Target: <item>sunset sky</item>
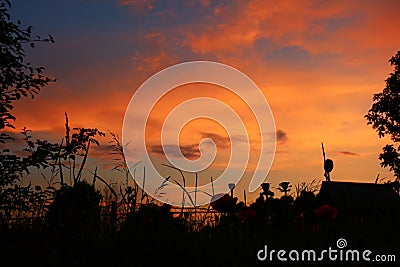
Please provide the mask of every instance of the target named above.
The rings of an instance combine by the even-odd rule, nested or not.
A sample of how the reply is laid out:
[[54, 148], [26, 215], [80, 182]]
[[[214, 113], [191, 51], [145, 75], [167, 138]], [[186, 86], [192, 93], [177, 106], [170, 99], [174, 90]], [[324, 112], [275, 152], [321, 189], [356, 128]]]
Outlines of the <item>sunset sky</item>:
[[[243, 72], [258, 85], [271, 107], [277, 131], [277, 145], [275, 158], [266, 181], [277, 187], [280, 181], [289, 181], [293, 183], [323, 180], [321, 141], [325, 146], [327, 157], [335, 161], [331, 180], [373, 182], [377, 176], [391, 178], [391, 173], [380, 167], [378, 157], [382, 147], [388, 140], [380, 139], [364, 118], [372, 103], [372, 95], [383, 89], [385, 80], [392, 70], [388, 60], [400, 49], [399, 18], [400, 3], [396, 1], [216, 1], [208, 0], [198, 1], [102, 0], [14, 0], [11, 12], [15, 19], [21, 19], [23, 24], [34, 26], [34, 35], [53, 34], [56, 44], [42, 44], [27, 53], [32, 63], [46, 67], [47, 74], [58, 79], [56, 83], [43, 89], [34, 100], [22, 100], [15, 106], [16, 130], [26, 126], [34, 132], [34, 136], [58, 141], [63, 137], [64, 111], [69, 114], [71, 126], [95, 127], [105, 131], [110, 130], [121, 135], [125, 111], [134, 92], [150, 76], [171, 65], [194, 60], [214, 61], [229, 65]], [[252, 115], [240, 101], [224, 89], [208, 85], [192, 85], [178, 88], [166, 97], [153, 114], [155, 122], [160, 121], [176, 104], [193, 97], [207, 96], [216, 98], [231, 106], [244, 119], [252, 144], [252, 153], [244, 180], [238, 187], [237, 195], [241, 200], [243, 189], [248, 187], [248, 177], [259, 154], [257, 142], [259, 136]], [[209, 181], [211, 173], [215, 177], [223, 168], [229, 148], [229, 139], [221, 126], [203, 120], [197, 120], [186, 126], [180, 138], [182, 151], [189, 159], [199, 156], [196, 146], [203, 137], [213, 138], [218, 150], [216, 165], [208, 172], [200, 173], [199, 178]], [[92, 157], [100, 159], [91, 163], [102, 165], [102, 175], [112, 180], [119, 178], [109, 172], [112, 161], [105, 154], [110, 136], [103, 139], [104, 149], [93, 151]], [[153, 155], [160, 154], [159, 138], [160, 125], [149, 125], [149, 146]], [[247, 196], [251, 201], [258, 195], [257, 191]]]

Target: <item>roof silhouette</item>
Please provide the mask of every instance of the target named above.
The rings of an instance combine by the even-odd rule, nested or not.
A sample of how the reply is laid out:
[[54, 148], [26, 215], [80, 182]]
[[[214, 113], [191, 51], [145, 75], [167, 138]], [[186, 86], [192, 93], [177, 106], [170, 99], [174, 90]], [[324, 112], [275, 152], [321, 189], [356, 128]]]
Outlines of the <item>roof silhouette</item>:
[[386, 184], [363, 183], [345, 182], [332, 182], [323, 181], [318, 197], [322, 204], [328, 204], [338, 209], [343, 212], [362, 213], [366, 214], [369, 213], [377, 213], [375, 212], [383, 213], [395, 211], [400, 211], [400, 198], [391, 186]]

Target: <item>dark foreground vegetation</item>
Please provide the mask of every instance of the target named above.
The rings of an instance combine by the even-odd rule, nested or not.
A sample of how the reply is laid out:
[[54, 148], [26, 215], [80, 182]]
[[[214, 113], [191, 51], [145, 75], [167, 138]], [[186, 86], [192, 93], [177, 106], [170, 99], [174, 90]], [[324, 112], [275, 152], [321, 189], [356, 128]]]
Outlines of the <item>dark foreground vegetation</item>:
[[[113, 204], [109, 207], [100, 205], [101, 196], [92, 186], [85, 182], [78, 182], [72, 187], [66, 186], [56, 191], [54, 200], [43, 217], [31, 218], [22, 218], [7, 225], [3, 220], [1, 231], [1, 240], [2, 266], [38, 265], [43, 266], [116, 266], [122, 264], [126, 266], [152, 266], [172, 264], [176, 266], [249, 266], [257, 265], [278, 266], [321, 266], [321, 262], [279, 262], [276, 257], [271, 261], [260, 262], [257, 258], [257, 252], [267, 245], [269, 249], [299, 250], [312, 249], [318, 252], [328, 248], [337, 249], [337, 239], [344, 238], [347, 242], [347, 249], [370, 250], [375, 254], [392, 255], [398, 256], [399, 219], [397, 214], [389, 214], [384, 207], [367, 213], [355, 212], [350, 214], [325, 203], [320, 193], [316, 195], [305, 186], [295, 198], [287, 195], [277, 199], [262, 193], [255, 203], [246, 206], [242, 202], [231, 206], [219, 205], [229, 209], [217, 211], [211, 208], [194, 213], [194, 209], [174, 209], [167, 205], [144, 203], [136, 207], [130, 206], [128, 212], [123, 214], [124, 206], [119, 206], [116, 213], [112, 212]], [[370, 266], [365, 262], [345, 262], [331, 261], [326, 257], [322, 264], [329, 266]], [[397, 266], [395, 262], [385, 262], [383, 266]], [[375, 262], [370, 265], [377, 266]]]

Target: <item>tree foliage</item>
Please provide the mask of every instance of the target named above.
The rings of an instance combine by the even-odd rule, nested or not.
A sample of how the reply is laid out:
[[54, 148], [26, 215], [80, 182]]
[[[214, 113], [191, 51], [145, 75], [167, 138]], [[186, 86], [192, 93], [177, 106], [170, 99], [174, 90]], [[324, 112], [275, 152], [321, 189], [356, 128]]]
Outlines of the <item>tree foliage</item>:
[[[46, 154], [50, 148], [48, 143], [37, 144], [40, 149], [39, 151], [31, 152], [28, 157], [24, 157], [21, 153], [15, 154], [9, 148], [15, 149], [16, 142], [5, 129], [14, 127], [13, 123], [16, 119], [13, 113], [14, 103], [24, 97], [33, 97], [39, 92], [42, 87], [47, 85], [55, 80], [43, 75], [44, 67], [33, 67], [26, 59], [25, 51], [27, 47], [33, 48], [37, 42], [54, 42], [53, 37], [49, 35], [46, 39], [39, 36], [33, 37], [32, 26], [23, 27], [21, 21], [13, 21], [10, 15], [11, 1], [7, 0], [0, 0], [0, 143], [4, 144], [8, 140], [13, 142], [8, 144], [8, 148], [5, 144], [0, 151], [0, 224], [13, 216], [17, 216], [22, 212], [29, 212], [37, 209], [30, 205], [32, 199], [43, 195], [41, 190], [33, 190], [30, 184], [25, 186], [21, 185], [20, 180], [23, 175], [29, 173], [29, 166], [43, 167], [46, 160]], [[29, 142], [28, 131], [23, 128], [24, 140]]]
[[[46, 38], [41, 38], [40, 36], [32, 37], [32, 25], [25, 28], [22, 26], [21, 21], [14, 22], [11, 18], [9, 11], [12, 3], [8, 0], [0, 0], [0, 131], [7, 127], [14, 128], [13, 122], [16, 118], [12, 113], [14, 106], [14, 102], [19, 100], [23, 97], [29, 97], [33, 98], [39, 92], [41, 88], [56, 80], [50, 78], [43, 74], [44, 67], [35, 67], [25, 60], [25, 48], [28, 44], [32, 48], [39, 42], [54, 42], [54, 38], [50, 35]], [[0, 137], [0, 142], [4, 142], [6, 139], [10, 139], [10, 136], [3, 132]]]
[[[70, 129], [68, 123], [68, 118], [66, 115], [66, 134], [65, 138], [68, 142], [64, 142], [64, 137], [60, 143], [53, 143], [43, 139], [38, 139], [34, 140], [31, 135], [31, 131], [24, 128], [22, 131], [23, 139], [26, 144], [22, 152], [24, 156], [14, 155], [7, 149], [0, 151], [0, 225], [5, 224], [14, 217], [31, 215], [27, 217], [39, 217], [43, 215], [46, 201], [52, 199], [60, 191], [64, 192], [77, 184], [81, 183], [83, 172], [88, 156], [90, 144], [100, 145], [96, 137], [105, 135], [96, 128], [76, 128]], [[25, 175], [30, 174], [30, 168], [43, 169], [50, 169], [51, 178], [47, 178], [42, 174], [48, 184], [48, 186], [43, 190], [39, 187], [32, 188], [31, 183], [23, 187], [20, 182]], [[55, 189], [54, 184], [57, 183], [61, 186], [59, 190]], [[61, 179], [56, 182], [53, 179]]]
[[[15, 102], [24, 97], [34, 98], [41, 88], [56, 80], [43, 75], [44, 67], [33, 67], [26, 59], [25, 48], [34, 48], [37, 42], [55, 42], [50, 34], [46, 39], [39, 36], [33, 37], [32, 26], [24, 28], [21, 21], [14, 22], [10, 16], [11, 0], [0, 0], [0, 143], [4, 143], [0, 152], [0, 224], [4, 223], [21, 212], [41, 215], [43, 210], [43, 204], [39, 209], [31, 203], [38, 203], [32, 200], [39, 198], [39, 203], [45, 203], [44, 199], [52, 196], [55, 191], [52, 180], [58, 176], [60, 180], [61, 189], [70, 188], [64, 180], [63, 169], [67, 169], [70, 175], [69, 179], [72, 186], [80, 182], [91, 143], [100, 146], [95, 136], [105, 136], [102, 132], [94, 128], [76, 128], [70, 129], [66, 114], [66, 134], [60, 143], [52, 143], [47, 140], [33, 139], [30, 131], [25, 128], [21, 132], [23, 136], [22, 143], [17, 143], [5, 129], [14, 127], [13, 123], [16, 119], [12, 112]], [[31, 184], [23, 186], [21, 182], [23, 176], [29, 174], [31, 168], [43, 169], [50, 168], [51, 172], [51, 177], [48, 182], [48, 187], [43, 191], [40, 186], [32, 188]], [[8, 147], [15, 150], [24, 144], [25, 148], [17, 154]]]
[[391, 171], [393, 171], [397, 179], [400, 179], [400, 102], [400, 51], [398, 51], [389, 61], [394, 68], [394, 70], [386, 80], [386, 85], [381, 93], [374, 94], [373, 99], [374, 102], [371, 108], [365, 116], [368, 122], [377, 132], [380, 138], [387, 136], [391, 138], [392, 144], [387, 145], [383, 148], [383, 152], [378, 156], [381, 161], [381, 166], [385, 167], [389, 167]]

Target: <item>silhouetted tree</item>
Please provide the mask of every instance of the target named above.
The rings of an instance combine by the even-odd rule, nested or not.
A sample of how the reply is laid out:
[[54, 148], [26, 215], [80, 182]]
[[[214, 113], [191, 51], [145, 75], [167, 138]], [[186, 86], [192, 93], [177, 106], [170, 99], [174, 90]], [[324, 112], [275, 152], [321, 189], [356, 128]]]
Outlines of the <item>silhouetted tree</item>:
[[[66, 117], [66, 134], [65, 138], [66, 142], [62, 140], [61, 143], [52, 143], [46, 140], [37, 139], [33, 140], [29, 130], [24, 128], [22, 132], [26, 146], [23, 150], [27, 155], [22, 157], [8, 153], [0, 152], [0, 188], [0, 224], [6, 224], [8, 220], [14, 217], [18, 214], [22, 216], [30, 212], [33, 213], [29, 217], [42, 215], [45, 208], [43, 204], [47, 199], [52, 199], [55, 192], [65, 191], [64, 187], [68, 187], [67, 183], [64, 179], [63, 169], [68, 169], [70, 186], [77, 184], [81, 181], [91, 144], [100, 145], [96, 138], [105, 134], [95, 128], [69, 128], [67, 114]], [[30, 184], [22, 187], [19, 183], [23, 175], [30, 174], [30, 167], [41, 169], [51, 168], [51, 180], [58, 176], [60, 179], [61, 190], [56, 190], [50, 180], [48, 186], [43, 190], [33, 190]], [[97, 180], [107, 184], [101, 177], [95, 176], [93, 183]], [[30, 199], [36, 199], [40, 201], [36, 203]], [[36, 204], [41, 204], [38, 208]]]
[[[43, 39], [39, 36], [32, 38], [32, 25], [24, 28], [19, 20], [15, 23], [11, 18], [9, 11], [11, 4], [11, 0], [0, 0], [0, 143], [4, 143], [8, 140], [13, 140], [9, 133], [4, 131], [8, 128], [14, 128], [13, 122], [17, 118], [11, 113], [14, 107], [14, 103], [24, 97], [34, 97], [40, 90], [44, 86], [55, 80], [43, 75], [44, 67], [33, 67], [30, 63], [25, 61], [25, 46], [29, 45], [32, 49], [37, 42], [54, 42], [52, 36]], [[11, 215], [11, 210], [24, 210], [29, 209], [29, 200], [34, 192], [30, 186], [22, 186], [18, 183], [23, 174], [28, 173], [28, 168], [33, 161], [11, 153], [10, 149], [3, 147], [0, 151], [0, 223], [5, 222]], [[27, 132], [24, 128], [23, 132]]]
[[373, 129], [377, 131], [380, 138], [388, 135], [394, 144], [389, 144], [383, 147], [383, 152], [378, 156], [381, 161], [381, 166], [390, 168], [394, 173], [398, 181], [400, 178], [400, 144], [399, 146], [400, 138], [400, 50], [389, 61], [394, 68], [394, 70], [386, 80], [386, 85], [381, 93], [374, 94], [373, 99], [374, 102], [371, 108], [365, 116], [368, 121], [368, 125], [372, 125]]
[[[30, 96], [33, 98], [40, 90], [44, 86], [55, 80], [48, 77], [42, 74], [44, 69], [43, 67], [33, 67], [30, 63], [25, 61], [25, 54], [24, 45], [28, 45], [33, 48], [37, 42], [54, 42], [53, 38], [50, 34], [47, 38], [43, 39], [39, 36], [32, 38], [32, 26], [28, 26], [27, 28], [23, 28], [19, 20], [16, 22], [12, 21], [8, 10], [11, 6], [11, 1], [7, 0], [0, 0], [0, 91], [0, 130], [7, 127], [14, 128], [12, 121], [16, 120], [12, 112], [14, 102], [21, 99], [21, 97], [26, 97]], [[10, 137], [5, 133], [1, 133], [0, 138], [0, 142], [3, 142]]]

